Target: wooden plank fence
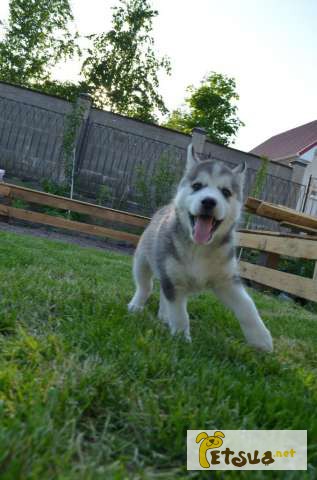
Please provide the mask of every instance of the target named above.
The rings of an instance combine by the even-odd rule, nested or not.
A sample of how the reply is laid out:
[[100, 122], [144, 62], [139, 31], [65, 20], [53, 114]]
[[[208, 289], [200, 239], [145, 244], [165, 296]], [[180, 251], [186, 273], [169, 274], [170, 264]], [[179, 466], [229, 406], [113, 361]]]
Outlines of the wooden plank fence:
[[241, 247], [256, 249], [270, 254], [267, 258], [268, 262], [273, 260], [272, 264], [277, 265], [280, 255], [285, 256], [311, 260], [315, 260], [315, 265], [313, 278], [307, 278], [297, 275], [279, 271], [273, 268], [268, 268], [268, 266], [256, 265], [241, 261], [240, 266], [241, 276], [245, 278], [308, 300], [317, 302], [317, 218], [280, 205], [273, 204], [249, 197], [246, 202], [245, 206], [246, 210], [253, 214], [277, 221], [282, 226], [289, 227], [292, 231], [301, 232], [300, 235], [263, 232], [256, 233], [256, 230], [252, 236], [245, 236], [241, 231], [239, 243]]
[[[9, 184], [0, 183], [0, 196], [4, 197], [9, 205], [0, 203], [0, 217], [13, 218], [69, 230], [91, 235], [105, 237], [138, 245], [139, 235], [122, 230], [122, 225], [143, 228], [150, 222], [149, 218], [88, 203]], [[279, 271], [268, 266], [276, 265], [280, 256], [285, 256], [308, 259], [317, 261], [317, 236], [307, 235], [284, 234], [275, 232], [240, 230], [238, 238], [238, 245], [243, 248], [259, 250], [273, 256], [274, 262], [270, 265], [255, 265], [244, 261], [240, 261], [240, 272], [242, 277], [269, 287], [284, 291], [296, 296], [317, 302], [317, 267], [315, 270], [313, 279], [301, 277], [301, 276]], [[246, 203], [246, 208], [253, 213], [284, 222], [290, 219], [297, 229], [309, 229], [317, 232], [317, 219], [286, 208], [270, 204], [262, 205], [266, 203], [250, 197]], [[111, 222], [111, 228], [68, 219], [14, 207], [9, 204], [14, 199], [21, 199], [31, 203], [84, 214]]]
[[[51, 194], [9, 184], [0, 184], [0, 196], [6, 197], [9, 201], [13, 199], [21, 199], [36, 204], [48, 206], [68, 211], [76, 212], [109, 221], [131, 226], [144, 228], [149, 221], [149, 218], [100, 206]], [[89, 223], [80, 222], [50, 215], [0, 204], [0, 215], [55, 227], [75, 231], [86, 234], [112, 238], [116, 240], [129, 242], [136, 246], [139, 239], [138, 235], [122, 231], [122, 228], [107, 228]]]
[[[317, 261], [317, 240], [313, 237], [288, 236], [279, 234], [273, 235], [266, 232], [262, 233], [252, 232], [239, 232], [239, 247], [248, 248], [276, 254], [278, 260], [280, 255], [285, 256], [313, 260]], [[267, 266], [255, 265], [244, 261], [240, 261], [240, 273], [243, 278], [250, 280], [269, 287], [277, 289], [308, 300], [317, 302], [317, 282], [313, 279], [302, 277], [299, 275], [279, 271], [273, 268], [268, 268]]]
[[297, 229], [303, 231], [307, 228], [310, 233], [317, 233], [317, 217], [315, 217], [305, 214], [299, 212], [281, 205], [277, 205], [262, 201], [249, 196], [244, 206], [250, 213], [273, 220], [275, 220], [281, 223], [285, 226], [292, 226]]

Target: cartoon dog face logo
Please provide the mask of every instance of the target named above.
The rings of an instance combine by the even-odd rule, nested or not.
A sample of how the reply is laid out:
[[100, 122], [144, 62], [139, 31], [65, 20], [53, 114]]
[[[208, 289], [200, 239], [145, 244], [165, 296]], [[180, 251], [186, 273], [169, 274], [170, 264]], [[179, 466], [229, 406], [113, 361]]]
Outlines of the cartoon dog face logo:
[[207, 459], [207, 452], [208, 450], [221, 447], [223, 443], [222, 437], [226, 436], [220, 431], [216, 431], [213, 436], [209, 436], [204, 431], [197, 435], [196, 439], [196, 443], [201, 442], [199, 449], [199, 461], [200, 465], [204, 468], [209, 468], [210, 464]]

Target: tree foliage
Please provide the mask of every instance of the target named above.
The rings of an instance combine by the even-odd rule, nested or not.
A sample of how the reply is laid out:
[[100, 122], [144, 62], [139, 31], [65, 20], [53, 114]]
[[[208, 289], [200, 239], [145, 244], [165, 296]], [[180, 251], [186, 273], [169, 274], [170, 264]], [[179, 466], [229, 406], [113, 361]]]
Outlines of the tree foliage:
[[158, 91], [159, 84], [158, 71], [162, 69], [168, 73], [170, 72], [170, 63], [166, 57], [157, 58], [154, 51], [154, 40], [151, 34], [153, 20], [158, 14], [157, 10], [152, 9], [148, 0], [120, 0], [119, 6], [113, 7], [112, 28], [109, 32], [91, 36], [93, 44], [84, 63], [82, 71], [89, 90], [93, 94], [95, 102], [99, 107], [106, 107], [113, 111], [144, 120], [153, 120], [156, 108], [163, 113], [167, 112], [164, 102]]
[[86, 85], [82, 82], [77, 83], [70, 81], [59, 81], [50, 79], [40, 82], [35, 82], [32, 84], [32, 88], [46, 93], [50, 95], [58, 96], [71, 102], [75, 102], [78, 97], [80, 93], [86, 93]]
[[166, 57], [158, 58], [154, 50], [154, 40], [151, 34], [153, 20], [159, 13], [150, 6], [150, 0], [119, 0], [119, 4], [113, 8], [112, 28], [108, 32], [88, 37], [91, 41], [91, 46], [87, 52], [87, 57], [82, 66], [83, 80], [75, 83], [71, 81], [61, 82], [54, 80], [51, 75], [52, 69], [58, 62], [67, 60], [81, 53], [77, 43], [79, 35], [72, 30], [73, 17], [69, 0], [10, 0], [9, 9], [9, 19], [4, 28], [4, 37], [0, 44], [0, 80], [34, 88], [50, 94], [55, 94], [72, 101], [76, 98], [79, 92], [87, 92], [93, 95], [95, 106], [105, 107], [113, 111], [144, 120], [155, 120], [155, 112], [168, 113], [164, 102], [158, 91], [159, 85], [158, 75], [160, 70], [170, 73], [170, 63]]
[[76, 41], [79, 34], [71, 31], [71, 24], [73, 17], [70, 6], [69, 0], [10, 0], [9, 9], [9, 19], [6, 25], [4, 38], [0, 43], [0, 79], [6, 81], [22, 85], [42, 84], [50, 78], [51, 69], [61, 60], [65, 60], [80, 52]]
[[227, 145], [232, 142], [237, 133], [239, 127], [244, 125], [237, 115], [237, 107], [235, 103], [239, 98], [236, 92], [236, 84], [234, 79], [222, 74], [212, 72], [206, 77], [205, 77], [198, 88], [191, 85], [187, 89], [188, 96], [185, 100], [186, 105], [172, 112], [165, 126], [186, 133], [191, 133], [193, 128], [199, 126], [205, 129], [209, 138], [216, 143]]

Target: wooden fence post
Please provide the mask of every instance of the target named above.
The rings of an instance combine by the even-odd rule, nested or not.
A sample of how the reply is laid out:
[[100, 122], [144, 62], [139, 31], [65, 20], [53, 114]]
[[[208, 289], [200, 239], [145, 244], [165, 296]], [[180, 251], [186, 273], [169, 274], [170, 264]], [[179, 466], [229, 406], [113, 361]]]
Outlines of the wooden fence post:
[[[0, 197], [4, 196], [1, 199], [1, 204], [2, 204], [6, 206], [11, 206], [12, 202], [11, 193], [9, 188], [5, 186], [5, 182], [4, 180], [5, 170], [0, 169]], [[9, 216], [0, 213], [0, 217], [2, 222], [8, 223], [9, 221]]]

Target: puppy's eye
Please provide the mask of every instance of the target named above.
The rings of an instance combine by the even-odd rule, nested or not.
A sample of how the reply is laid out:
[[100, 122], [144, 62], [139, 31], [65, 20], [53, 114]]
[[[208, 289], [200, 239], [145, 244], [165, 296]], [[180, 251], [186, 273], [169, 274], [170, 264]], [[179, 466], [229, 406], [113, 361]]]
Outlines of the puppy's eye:
[[192, 185], [192, 189], [195, 191], [197, 191], [203, 188], [203, 187], [202, 183], [198, 182], [197, 182], [193, 184]]
[[224, 197], [226, 198], [230, 198], [232, 196], [232, 192], [228, 189], [226, 188], [222, 188], [221, 191]]

